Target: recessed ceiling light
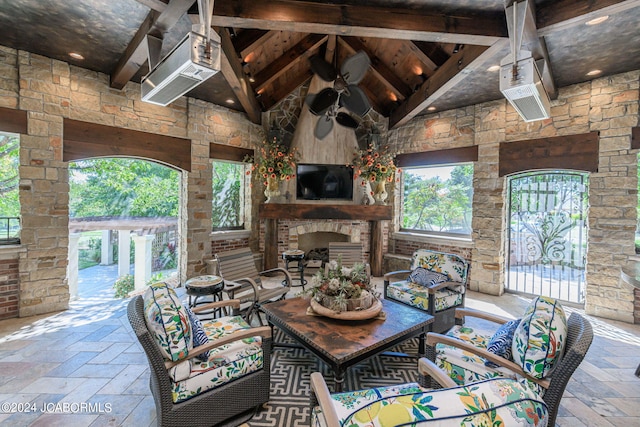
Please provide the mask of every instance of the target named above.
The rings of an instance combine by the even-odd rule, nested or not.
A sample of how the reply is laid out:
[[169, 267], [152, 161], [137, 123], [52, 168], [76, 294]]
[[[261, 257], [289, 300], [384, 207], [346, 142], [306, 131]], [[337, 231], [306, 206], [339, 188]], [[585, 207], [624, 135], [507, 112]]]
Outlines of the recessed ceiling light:
[[495, 72], [499, 70], [500, 70], [500, 66], [498, 65], [493, 65], [491, 66], [486, 70], [490, 72]]
[[435, 111], [437, 108], [434, 106], [430, 106], [426, 108], [428, 109], [426, 110], [431, 111]]
[[233, 99], [229, 98], [224, 101], [228, 104], [233, 104], [236, 102]]
[[253, 76], [249, 76], [249, 82], [254, 83], [255, 83], [255, 78]]
[[585, 23], [585, 24], [590, 26], [599, 24], [607, 20], [610, 17], [607, 15], [599, 17], [590, 20]]
[[76, 52], [70, 52], [69, 55], [71, 57], [78, 60], [84, 60], [84, 56]]
[[586, 73], [587, 76], [594, 76], [602, 73], [602, 70], [596, 69], [595, 69]]

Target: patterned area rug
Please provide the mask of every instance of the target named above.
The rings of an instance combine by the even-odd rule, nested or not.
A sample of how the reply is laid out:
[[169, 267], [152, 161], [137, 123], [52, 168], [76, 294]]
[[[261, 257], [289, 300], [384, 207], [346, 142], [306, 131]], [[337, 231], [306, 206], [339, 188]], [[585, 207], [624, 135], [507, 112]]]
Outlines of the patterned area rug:
[[[330, 390], [333, 390], [333, 375], [328, 367], [310, 352], [302, 348], [275, 347], [273, 352], [271, 364], [271, 401], [244, 426], [257, 427], [308, 427], [310, 423], [310, 374], [317, 371], [323, 374]], [[396, 347], [392, 351], [409, 354], [411, 358], [382, 354], [367, 360], [347, 370], [345, 378], [344, 390], [352, 390], [417, 381], [417, 339], [412, 339]], [[275, 329], [274, 338], [275, 343], [295, 343], [279, 329]]]

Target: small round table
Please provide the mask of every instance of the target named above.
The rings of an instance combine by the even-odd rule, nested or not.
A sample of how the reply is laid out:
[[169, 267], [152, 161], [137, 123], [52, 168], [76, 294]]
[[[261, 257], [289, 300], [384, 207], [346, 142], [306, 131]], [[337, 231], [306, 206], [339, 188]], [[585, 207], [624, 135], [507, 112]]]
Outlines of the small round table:
[[294, 286], [302, 286], [303, 290], [307, 282], [304, 278], [304, 265], [303, 261], [305, 253], [301, 250], [288, 250], [283, 252], [282, 257], [285, 262], [285, 269], [291, 272], [289, 264], [291, 262], [296, 262], [296, 264], [293, 268], [297, 271], [298, 275], [297, 277], [292, 277], [292, 280], [297, 280], [301, 283], [298, 285], [291, 285]]
[[[224, 282], [222, 277], [213, 275], [202, 275], [193, 277], [187, 280], [185, 284], [186, 291], [189, 298], [189, 307], [193, 308], [199, 304], [197, 300], [201, 297], [212, 296], [212, 302], [221, 301], [222, 299], [222, 292], [224, 288]], [[205, 314], [214, 314], [215, 318], [215, 309], [214, 311], [208, 312]], [[200, 304], [206, 303], [211, 301], [202, 301]]]

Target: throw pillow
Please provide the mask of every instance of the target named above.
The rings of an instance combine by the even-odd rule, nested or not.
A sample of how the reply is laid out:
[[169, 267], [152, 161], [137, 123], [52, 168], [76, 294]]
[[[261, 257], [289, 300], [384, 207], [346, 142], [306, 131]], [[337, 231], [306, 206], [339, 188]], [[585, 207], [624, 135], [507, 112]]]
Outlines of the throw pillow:
[[[522, 319], [515, 319], [502, 324], [490, 339], [487, 346], [487, 351], [488, 351], [508, 360], [512, 361], [512, 342], [515, 331]], [[496, 368], [500, 366], [488, 360], [484, 364], [489, 367]]]
[[[195, 347], [208, 343], [209, 341], [203, 326], [200, 320], [187, 305], [186, 309], [191, 325], [192, 329], [193, 345]], [[195, 357], [197, 359], [203, 362], [207, 362], [209, 355], [209, 351], [206, 351]]]
[[186, 357], [192, 343], [190, 322], [186, 322], [187, 316], [185, 308], [173, 289], [167, 286], [166, 283], [161, 282], [150, 285], [143, 294], [145, 319], [150, 332], [164, 356], [170, 360], [177, 361]]
[[424, 286], [430, 286], [439, 283], [444, 282], [449, 280], [448, 276], [444, 274], [428, 270], [422, 267], [418, 267], [413, 270], [409, 276], [408, 280], [413, 283], [415, 283]]
[[514, 334], [512, 348], [514, 362], [520, 365], [524, 371], [535, 378], [545, 378], [552, 372], [562, 355], [566, 341], [567, 329], [567, 322], [564, 310], [557, 300], [547, 297], [540, 296], [533, 300], [526, 311]]

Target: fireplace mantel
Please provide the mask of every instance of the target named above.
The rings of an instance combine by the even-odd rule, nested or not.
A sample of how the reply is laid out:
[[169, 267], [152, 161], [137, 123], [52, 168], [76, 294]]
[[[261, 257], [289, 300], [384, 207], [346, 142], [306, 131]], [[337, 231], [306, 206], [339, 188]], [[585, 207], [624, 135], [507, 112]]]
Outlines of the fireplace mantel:
[[259, 205], [259, 218], [264, 219], [348, 219], [368, 221], [392, 220], [392, 207], [383, 205], [358, 205], [336, 204], [277, 204], [270, 203]]
[[371, 225], [370, 238], [370, 248], [369, 261], [373, 276], [382, 276], [383, 244], [383, 231], [382, 222], [392, 220], [392, 207], [384, 205], [313, 204], [280, 204], [271, 203], [259, 205], [259, 218], [264, 220], [265, 228], [264, 269], [277, 268], [279, 255], [278, 250], [278, 220], [295, 220], [299, 219], [308, 220], [350, 220], [369, 221]]

